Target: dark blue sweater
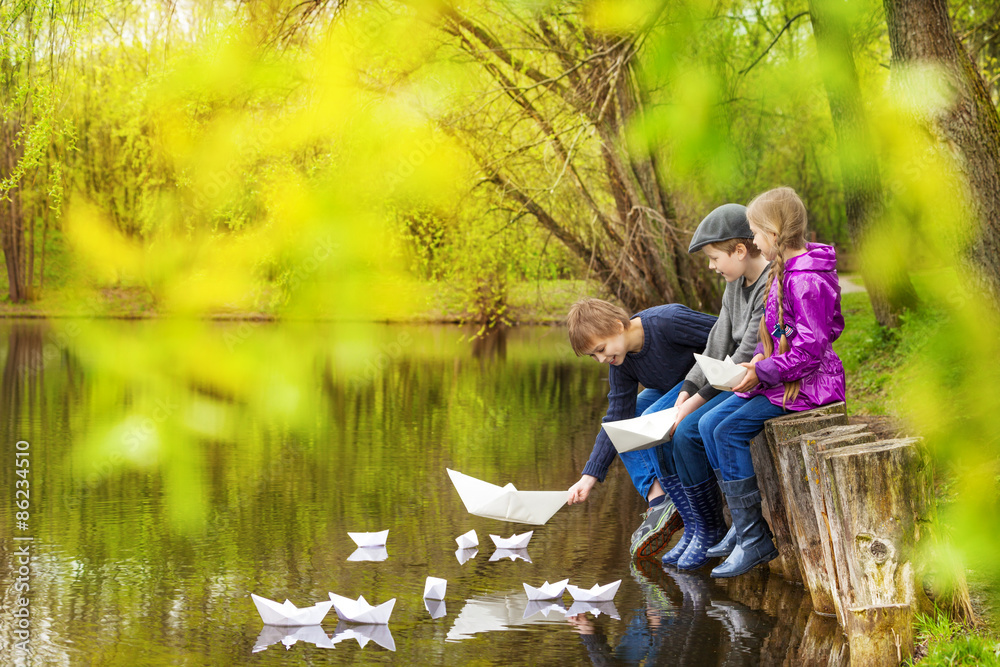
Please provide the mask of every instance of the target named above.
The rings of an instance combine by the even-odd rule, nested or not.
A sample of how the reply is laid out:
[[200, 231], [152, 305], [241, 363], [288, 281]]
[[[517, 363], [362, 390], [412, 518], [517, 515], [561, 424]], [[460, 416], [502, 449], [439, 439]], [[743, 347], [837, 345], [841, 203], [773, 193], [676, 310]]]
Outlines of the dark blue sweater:
[[[623, 362], [618, 366], [611, 366], [609, 373], [609, 407], [603, 422], [635, 418], [638, 385], [667, 392], [684, 379], [694, 363], [694, 352], [700, 353], [705, 349], [709, 333], [718, 318], [691, 309], [679, 304], [666, 304], [641, 311], [633, 316], [641, 319], [645, 339], [641, 351], [627, 353]], [[603, 480], [617, 453], [602, 427], [599, 432], [592, 453], [582, 473]]]

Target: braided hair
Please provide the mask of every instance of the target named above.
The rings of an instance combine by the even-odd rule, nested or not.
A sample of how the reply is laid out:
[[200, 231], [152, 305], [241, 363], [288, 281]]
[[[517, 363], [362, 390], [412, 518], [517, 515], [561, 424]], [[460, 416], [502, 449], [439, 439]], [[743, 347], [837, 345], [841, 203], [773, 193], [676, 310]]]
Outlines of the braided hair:
[[[807, 217], [805, 206], [792, 188], [780, 187], [765, 192], [754, 198], [747, 206], [747, 218], [752, 226], [764, 232], [775, 235], [775, 257], [770, 266], [765, 293], [770, 299], [772, 284], [777, 283], [777, 315], [780, 334], [778, 354], [783, 354], [791, 348], [785, 332], [784, 309], [784, 287], [785, 255], [790, 251], [804, 248]], [[758, 337], [763, 344], [765, 359], [774, 355], [773, 339], [765, 321], [767, 317], [761, 317]], [[797, 397], [800, 390], [800, 380], [784, 383], [785, 388], [782, 407]]]

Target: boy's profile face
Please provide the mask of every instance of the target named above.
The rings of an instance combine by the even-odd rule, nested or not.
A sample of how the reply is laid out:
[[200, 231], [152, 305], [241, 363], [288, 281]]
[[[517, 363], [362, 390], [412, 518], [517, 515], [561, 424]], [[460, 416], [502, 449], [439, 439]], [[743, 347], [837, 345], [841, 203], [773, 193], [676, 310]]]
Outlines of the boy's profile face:
[[605, 363], [616, 366], [621, 364], [624, 360], [627, 349], [627, 344], [624, 326], [619, 322], [615, 322], [618, 326], [618, 332], [593, 340], [586, 352], [589, 356], [600, 363]]
[[746, 249], [742, 244], [738, 245], [732, 254], [728, 254], [713, 244], [708, 244], [702, 250], [709, 260], [709, 269], [723, 276], [727, 282], [732, 282], [743, 276], [745, 269], [744, 261], [748, 255]]

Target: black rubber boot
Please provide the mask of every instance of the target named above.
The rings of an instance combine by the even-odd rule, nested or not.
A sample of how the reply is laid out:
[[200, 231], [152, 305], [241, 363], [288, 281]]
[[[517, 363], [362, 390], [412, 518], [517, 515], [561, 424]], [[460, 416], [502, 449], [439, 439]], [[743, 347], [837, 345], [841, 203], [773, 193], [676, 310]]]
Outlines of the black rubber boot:
[[748, 478], [728, 482], [724, 481], [723, 486], [733, 519], [733, 524], [736, 528], [737, 544], [732, 553], [722, 564], [712, 570], [711, 576], [718, 578], [735, 577], [748, 571], [757, 565], [767, 562], [778, 556], [778, 552], [773, 542], [772, 534], [762, 514], [761, 497], [755, 475]]

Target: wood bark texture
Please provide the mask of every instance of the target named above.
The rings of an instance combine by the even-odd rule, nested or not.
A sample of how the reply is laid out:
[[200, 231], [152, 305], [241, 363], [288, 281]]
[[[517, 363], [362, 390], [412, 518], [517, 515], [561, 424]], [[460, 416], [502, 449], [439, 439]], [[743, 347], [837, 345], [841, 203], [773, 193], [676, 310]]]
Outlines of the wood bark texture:
[[850, 650], [850, 666], [855, 667], [870, 667], [899, 664], [913, 655], [912, 608], [907, 604], [890, 605], [850, 608], [847, 613], [848, 621], [847, 631]]

